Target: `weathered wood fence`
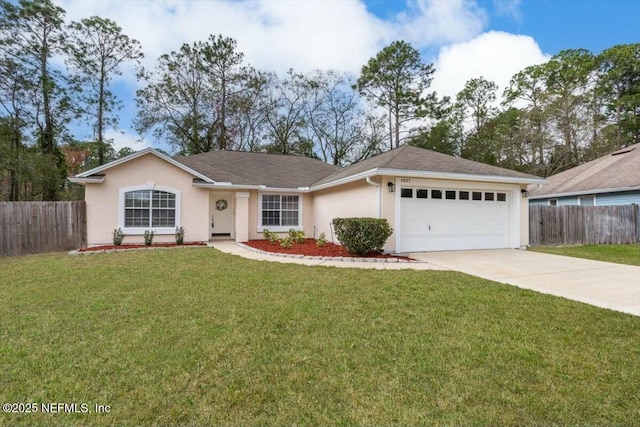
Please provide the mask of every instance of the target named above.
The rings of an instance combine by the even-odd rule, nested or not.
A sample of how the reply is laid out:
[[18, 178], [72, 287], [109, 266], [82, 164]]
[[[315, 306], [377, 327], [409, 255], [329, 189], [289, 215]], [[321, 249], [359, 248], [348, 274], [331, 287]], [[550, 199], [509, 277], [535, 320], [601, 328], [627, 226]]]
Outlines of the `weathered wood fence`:
[[530, 244], [534, 246], [539, 245], [568, 245], [591, 244], [630, 244], [640, 242], [640, 221], [639, 206], [634, 204], [619, 206], [541, 206], [533, 205], [529, 207], [529, 224]]
[[0, 202], [0, 256], [8, 256], [70, 250], [86, 246], [86, 211], [85, 202], [79, 201], [64, 201], [62, 202]]

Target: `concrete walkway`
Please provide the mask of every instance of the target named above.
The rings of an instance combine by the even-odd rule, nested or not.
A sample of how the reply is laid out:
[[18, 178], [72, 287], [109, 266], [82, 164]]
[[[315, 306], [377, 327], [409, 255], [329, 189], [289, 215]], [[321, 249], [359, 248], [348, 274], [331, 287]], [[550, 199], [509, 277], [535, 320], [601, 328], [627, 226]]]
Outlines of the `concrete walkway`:
[[489, 250], [413, 253], [411, 257], [443, 267], [494, 281], [561, 297], [597, 306], [640, 316], [640, 267], [519, 250], [501, 249], [503, 250]]
[[385, 270], [411, 269], [418, 270], [450, 270], [457, 271], [494, 281], [561, 297], [597, 306], [640, 316], [640, 267], [546, 254], [529, 251], [507, 249], [493, 250], [459, 251], [415, 253], [403, 254], [420, 261], [403, 263], [359, 262], [285, 257], [253, 252], [231, 241], [214, 241], [209, 244], [222, 252], [238, 255], [249, 259], [316, 266], [328, 266], [346, 268], [361, 268]]

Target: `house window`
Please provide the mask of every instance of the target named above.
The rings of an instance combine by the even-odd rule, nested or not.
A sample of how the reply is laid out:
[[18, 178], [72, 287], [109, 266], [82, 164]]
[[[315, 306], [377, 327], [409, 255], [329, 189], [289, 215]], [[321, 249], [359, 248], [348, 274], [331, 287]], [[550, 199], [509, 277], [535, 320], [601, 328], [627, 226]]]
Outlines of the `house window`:
[[459, 199], [462, 200], [469, 200], [469, 192], [467, 191], [459, 191]]
[[266, 195], [262, 195], [261, 220], [262, 227], [296, 227], [300, 225], [300, 216], [299, 195]]
[[579, 205], [584, 206], [594, 206], [595, 204], [595, 196], [581, 196], [583, 197], [579, 197]]
[[417, 192], [416, 197], [419, 198], [424, 199], [428, 198], [428, 190], [426, 189], [418, 189]]
[[557, 206], [558, 203], [557, 199], [551, 199], [548, 201], [549, 205], [550, 206]]
[[501, 202], [505, 202], [506, 200], [506, 193], [497, 193], [497, 201]]
[[456, 198], [456, 191], [451, 190], [447, 190], [446, 192], [445, 190], [445, 198], [448, 200], [455, 200]]
[[472, 192], [472, 200], [477, 201], [478, 201], [482, 200], [482, 193], [480, 192], [474, 192], [476, 191]]
[[492, 192], [485, 192], [485, 201], [494, 201], [494, 193]]
[[142, 228], [146, 229], [159, 228], [174, 228], [176, 225], [176, 194], [167, 191], [145, 190], [136, 190], [124, 192], [124, 228]]
[[442, 190], [431, 190], [431, 198], [434, 199], [442, 199]]

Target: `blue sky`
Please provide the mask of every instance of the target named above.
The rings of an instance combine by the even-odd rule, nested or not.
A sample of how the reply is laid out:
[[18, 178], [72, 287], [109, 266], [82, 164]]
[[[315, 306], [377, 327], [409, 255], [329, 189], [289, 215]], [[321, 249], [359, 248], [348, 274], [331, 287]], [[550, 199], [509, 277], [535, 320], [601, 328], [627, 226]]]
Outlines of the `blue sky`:
[[[140, 41], [145, 55], [145, 66], [152, 69], [159, 55], [178, 49], [181, 44], [206, 39], [209, 34], [220, 34], [235, 38], [247, 62], [258, 68], [279, 72], [292, 68], [301, 71], [332, 69], [357, 74], [362, 65], [382, 48], [394, 40], [403, 39], [421, 51], [425, 62], [433, 62], [437, 71], [431, 88], [441, 95], [455, 95], [468, 79], [482, 76], [497, 83], [502, 90], [513, 74], [527, 66], [547, 61], [549, 57], [565, 49], [584, 48], [596, 53], [618, 44], [640, 43], [640, 0], [588, 0], [580, 1], [558, 0], [411, 0], [274, 0], [262, 1], [240, 0], [58, 0], [70, 21], [97, 15], [115, 20], [128, 35]], [[134, 94], [138, 86], [133, 70], [125, 70], [123, 78], [117, 82], [116, 91], [126, 106], [121, 113], [121, 133], [110, 132], [117, 148], [127, 145], [137, 150], [152, 145], [168, 150], [166, 142], [154, 141], [150, 135], [137, 135], [131, 124], [135, 113]], [[78, 139], [90, 138], [90, 132], [80, 125], [77, 134]]]

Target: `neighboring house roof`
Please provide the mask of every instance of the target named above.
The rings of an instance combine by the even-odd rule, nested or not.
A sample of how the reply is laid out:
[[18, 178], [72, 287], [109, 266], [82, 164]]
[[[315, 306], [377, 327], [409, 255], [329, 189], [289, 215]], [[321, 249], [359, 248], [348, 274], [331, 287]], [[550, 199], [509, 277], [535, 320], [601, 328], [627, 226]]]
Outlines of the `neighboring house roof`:
[[309, 157], [234, 151], [215, 151], [188, 156], [174, 156], [175, 160], [195, 170], [217, 182], [226, 182], [242, 185], [262, 185], [273, 188], [288, 188], [309, 187], [315, 182], [333, 173], [339, 168]]
[[364, 174], [379, 175], [386, 173], [396, 175], [400, 171], [427, 173], [431, 176], [445, 175], [465, 175], [477, 177], [482, 176], [493, 179], [501, 179], [526, 182], [531, 181], [542, 182], [541, 178], [531, 175], [437, 152], [409, 145], [404, 145], [396, 149], [391, 150], [377, 156], [358, 162], [336, 172], [315, 183], [314, 187], [328, 184]]
[[635, 144], [589, 162], [547, 178], [549, 184], [538, 188], [533, 186], [530, 190], [530, 198], [534, 199], [585, 194], [624, 191], [640, 189], [640, 144]]

